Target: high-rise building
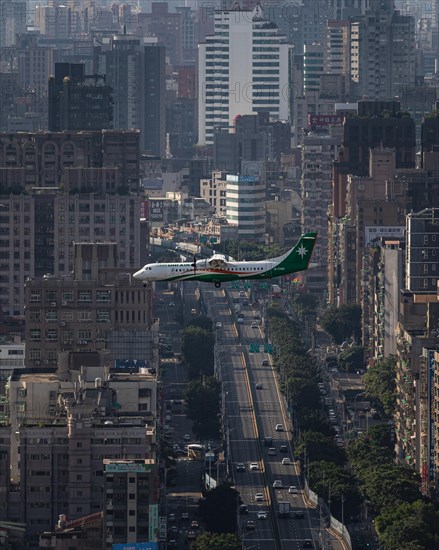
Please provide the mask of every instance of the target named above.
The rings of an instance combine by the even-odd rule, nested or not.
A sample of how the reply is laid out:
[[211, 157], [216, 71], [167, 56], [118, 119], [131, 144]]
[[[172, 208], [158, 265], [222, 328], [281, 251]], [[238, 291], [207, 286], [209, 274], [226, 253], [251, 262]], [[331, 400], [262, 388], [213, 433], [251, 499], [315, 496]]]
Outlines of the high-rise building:
[[[116, 255], [117, 243], [82, 242], [73, 244], [72, 249], [75, 267], [72, 276], [33, 278], [26, 282], [26, 364], [34, 368], [43, 365], [56, 365], [58, 361], [58, 353], [76, 350], [91, 351], [108, 350], [106, 359], [114, 361], [123, 358], [134, 360], [152, 358], [152, 344], [150, 330], [153, 323], [149, 306], [151, 300], [151, 290], [138, 285], [122, 268], [117, 272], [118, 263]], [[122, 330], [131, 336], [131, 349], [125, 349], [121, 357], [120, 334]], [[141, 336], [136, 345], [136, 334]]]
[[235, 118], [239, 115], [254, 114], [258, 112], [268, 112], [272, 120], [288, 120], [289, 95], [288, 91], [289, 77], [289, 59], [291, 48], [284, 36], [280, 35], [276, 25], [265, 18], [261, 8], [258, 4], [252, 11], [242, 11], [237, 7], [233, 10], [215, 12], [215, 34], [206, 37], [206, 42], [199, 45], [199, 75], [198, 79], [199, 123], [198, 141], [200, 145], [212, 145], [216, 127], [227, 128], [234, 125]]
[[151, 459], [124, 460], [104, 459], [104, 474], [106, 501], [104, 516], [106, 539], [104, 548], [109, 550], [113, 549], [115, 544], [125, 544], [155, 540], [158, 527], [158, 482], [156, 461]]
[[158, 44], [164, 47], [172, 65], [178, 66], [182, 64], [183, 60], [183, 51], [184, 39], [187, 46], [191, 41], [188, 23], [188, 15], [185, 8], [177, 10], [177, 13], [169, 11], [168, 2], [163, 1], [151, 2], [151, 13], [137, 13], [138, 23], [144, 36], [152, 36], [156, 37]]
[[140, 129], [140, 145], [141, 151], [151, 155], [164, 156], [165, 148], [165, 49], [153, 42], [146, 44], [140, 39], [127, 35], [118, 35], [111, 38], [111, 49], [97, 53], [97, 69], [99, 73], [106, 75], [107, 84], [113, 88], [114, 111], [114, 128], [125, 129]]
[[350, 26], [349, 21], [331, 20], [327, 22], [326, 30], [325, 53], [325, 74], [344, 75], [347, 84], [350, 79]]
[[100, 130], [112, 128], [113, 113], [112, 94], [112, 88], [106, 85], [105, 75], [85, 75], [85, 64], [55, 63], [55, 75], [49, 79], [48, 94], [49, 101], [48, 110], [49, 125], [48, 130], [54, 132], [61, 131]]
[[16, 45], [16, 35], [26, 33], [26, 2], [23, 0], [2, 0], [0, 3], [0, 47], [11, 47]]
[[324, 50], [322, 44], [318, 43], [312, 43], [314, 44], [304, 46], [303, 67], [303, 73], [304, 89], [305, 93], [312, 91], [318, 91], [320, 87], [320, 76], [325, 73]]
[[410, 16], [404, 16], [395, 11], [392, 0], [371, 0], [370, 6], [363, 17], [351, 19], [350, 41], [351, 45], [351, 76], [353, 85], [358, 97], [364, 97], [372, 99], [387, 99], [401, 95], [402, 89], [408, 86], [414, 86], [416, 75], [416, 56], [414, 18]]
[[255, 175], [227, 175], [226, 179], [227, 183], [226, 194], [226, 216], [229, 225], [237, 228], [239, 239], [263, 242], [265, 233], [265, 184], [262, 178]]
[[431, 294], [436, 293], [438, 280], [439, 266], [439, 208], [429, 208], [419, 212], [412, 212], [407, 215], [407, 261], [406, 280], [405, 287], [409, 290], [418, 294]]
[[306, 274], [307, 288], [322, 298], [326, 295], [327, 283], [328, 261], [327, 257], [328, 243], [328, 224], [327, 211], [332, 199], [332, 167], [334, 159], [338, 157], [338, 151], [342, 140], [341, 129], [334, 127], [330, 134], [310, 134], [304, 137], [302, 145], [302, 172], [301, 183], [302, 215], [301, 224], [303, 233], [310, 231], [317, 231], [319, 235], [313, 254], [313, 260], [319, 266], [311, 272]]

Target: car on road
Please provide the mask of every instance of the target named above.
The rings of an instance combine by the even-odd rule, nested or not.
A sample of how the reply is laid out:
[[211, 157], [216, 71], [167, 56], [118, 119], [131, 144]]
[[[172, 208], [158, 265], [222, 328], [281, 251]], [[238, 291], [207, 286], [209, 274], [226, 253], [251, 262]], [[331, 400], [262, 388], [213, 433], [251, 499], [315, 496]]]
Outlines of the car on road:
[[265, 501], [265, 498], [263, 493], [256, 493], [255, 496], [255, 501], [260, 502]]
[[275, 431], [279, 432], [283, 432], [284, 431], [284, 427], [283, 424], [279, 424], [281, 423], [277, 424], [276, 423], [275, 430]]
[[247, 520], [246, 525], [246, 529], [249, 530], [255, 530], [256, 528], [256, 524], [254, 520]]
[[165, 420], [166, 422], [170, 422], [171, 420], [171, 414], [170, 416], [169, 414], [165, 416]]
[[269, 366], [269, 361], [267, 360], [263, 360], [262, 362], [262, 366]]
[[252, 321], [251, 324], [251, 328], [259, 328], [259, 322], [257, 321]]
[[244, 297], [245, 295], [245, 293], [242, 289], [239, 293], [240, 298], [241, 297]]
[[250, 471], [259, 471], [259, 464], [256, 462], [252, 462], [249, 467]]
[[249, 514], [247, 505], [243, 504], [241, 504], [239, 508], [239, 513], [242, 515]]
[[177, 541], [175, 539], [171, 539], [169, 540], [168, 540], [166, 544], [167, 544], [167, 548], [177, 548], [178, 546]]
[[266, 520], [268, 517], [268, 513], [265, 511], [259, 511], [261, 512], [257, 512], [256, 516], [258, 520]]
[[187, 521], [189, 518], [189, 513], [187, 512], [183, 512], [181, 515], [181, 520], [183, 521]]
[[305, 539], [303, 543], [303, 548], [313, 548], [313, 543], [311, 539]]
[[292, 463], [290, 459], [291, 458], [286, 457], [282, 459], [281, 464], [284, 465], [291, 465]]
[[255, 385], [256, 389], [263, 389], [263, 387], [262, 383], [259, 383]]
[[288, 452], [288, 448], [287, 445], [281, 445], [279, 448], [279, 452], [284, 453]]
[[215, 326], [217, 328], [215, 329], [220, 329], [222, 328], [222, 324], [221, 322], [217, 322]]
[[191, 436], [189, 434], [185, 434], [183, 437], [183, 439], [185, 442], [189, 442], [191, 440]]
[[187, 535], [188, 540], [195, 540], [197, 536], [197, 534], [193, 531], [189, 531]]
[[298, 490], [296, 486], [292, 485], [293, 486], [289, 486], [288, 493], [291, 494], [297, 494], [298, 492]]
[[276, 449], [277, 448], [271, 447], [268, 450], [268, 455], [272, 456], [277, 454]]
[[296, 511], [294, 514], [294, 518], [297, 519], [304, 519], [305, 515], [304, 517], [304, 512], [300, 511]]
[[280, 489], [284, 488], [283, 487], [283, 484], [281, 480], [275, 480], [273, 483], [273, 488]]
[[248, 306], [249, 304], [248, 300], [246, 299], [244, 299], [243, 302], [243, 306]]
[[175, 303], [173, 302], [169, 302], [168, 307], [173, 308], [175, 307]]
[[198, 521], [194, 520], [191, 523], [191, 529], [198, 529], [199, 527]]
[[238, 463], [236, 467], [236, 471], [239, 472], [245, 472], [245, 467], [244, 463]]
[[176, 516], [175, 513], [171, 513], [169, 514], [168, 515], [168, 522], [172, 522], [176, 520]]

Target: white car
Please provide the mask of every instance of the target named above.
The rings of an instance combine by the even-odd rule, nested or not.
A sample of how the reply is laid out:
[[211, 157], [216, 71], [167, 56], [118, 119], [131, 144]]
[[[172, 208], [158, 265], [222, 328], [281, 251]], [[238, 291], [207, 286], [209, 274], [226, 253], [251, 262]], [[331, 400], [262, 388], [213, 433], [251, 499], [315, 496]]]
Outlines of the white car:
[[273, 488], [280, 489], [284, 488], [283, 487], [283, 484], [281, 480], [275, 480], [273, 483]]
[[291, 461], [290, 458], [286, 457], [282, 459], [281, 464], [284, 465], [291, 465]]
[[297, 494], [298, 492], [298, 490], [296, 486], [290, 486], [288, 490], [288, 493], [291, 494]]
[[217, 322], [215, 326], [217, 328], [215, 329], [220, 329], [222, 328], [222, 324], [221, 322]]
[[249, 467], [250, 471], [258, 471], [259, 469], [259, 464], [256, 462], [252, 462]]
[[255, 496], [255, 501], [259, 502], [264, 501], [265, 501], [265, 498], [263, 493], [256, 493]]
[[277, 424], [275, 427], [275, 431], [279, 432], [283, 432], [284, 430], [284, 426], [281, 424]]
[[259, 511], [261, 512], [257, 512], [256, 516], [258, 520], [266, 520], [268, 517], [268, 513], [265, 511]]

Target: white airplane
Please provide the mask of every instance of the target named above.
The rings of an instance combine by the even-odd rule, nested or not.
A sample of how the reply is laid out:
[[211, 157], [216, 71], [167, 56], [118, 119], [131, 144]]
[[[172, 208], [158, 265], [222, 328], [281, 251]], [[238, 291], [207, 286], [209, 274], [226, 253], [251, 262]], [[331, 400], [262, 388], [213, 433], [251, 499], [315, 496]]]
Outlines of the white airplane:
[[158, 263], [147, 264], [133, 275], [134, 278], [143, 281], [145, 286], [148, 282], [157, 281], [189, 281], [196, 280], [214, 283], [217, 288], [221, 287], [221, 282], [231, 281], [239, 279], [268, 279], [308, 269], [317, 234], [315, 231], [303, 235], [294, 247], [281, 256], [260, 261], [237, 261], [227, 260], [223, 254], [215, 254], [210, 258], [192, 262]]

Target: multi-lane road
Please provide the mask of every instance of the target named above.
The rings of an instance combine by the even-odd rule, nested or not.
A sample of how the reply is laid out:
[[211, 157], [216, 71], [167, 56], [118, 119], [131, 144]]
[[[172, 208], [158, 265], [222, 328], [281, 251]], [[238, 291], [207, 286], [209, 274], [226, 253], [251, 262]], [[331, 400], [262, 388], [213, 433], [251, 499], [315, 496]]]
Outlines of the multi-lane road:
[[[248, 509], [249, 514], [239, 514], [240, 532], [243, 536], [243, 546], [248, 549], [271, 550], [293, 550], [305, 547], [343, 549], [337, 540], [331, 541], [323, 528], [318, 510], [307, 505], [293, 454], [291, 424], [283, 406], [270, 356], [264, 353], [250, 353], [250, 344], [264, 342], [263, 328], [252, 326], [256, 313], [247, 302], [247, 297], [234, 290], [216, 289], [203, 284], [203, 298], [214, 324], [221, 323], [221, 327], [216, 329], [216, 350], [215, 354], [217, 375], [223, 382], [223, 418], [229, 452], [228, 463], [235, 485]], [[245, 322], [238, 324], [233, 308], [232, 299], [239, 299]], [[278, 502], [290, 502], [290, 517], [280, 518], [278, 514]], [[274, 451], [265, 445], [265, 438], [272, 438]], [[259, 519], [257, 512], [267, 511], [267, 519]], [[282, 464], [282, 458], [290, 458], [292, 464]], [[274, 488], [273, 484], [278, 479], [283, 488]], [[237, 471], [237, 464], [244, 464], [244, 471]], [[276, 431], [277, 424], [283, 425], [283, 431]], [[280, 446], [287, 446], [286, 452], [280, 452]]]

